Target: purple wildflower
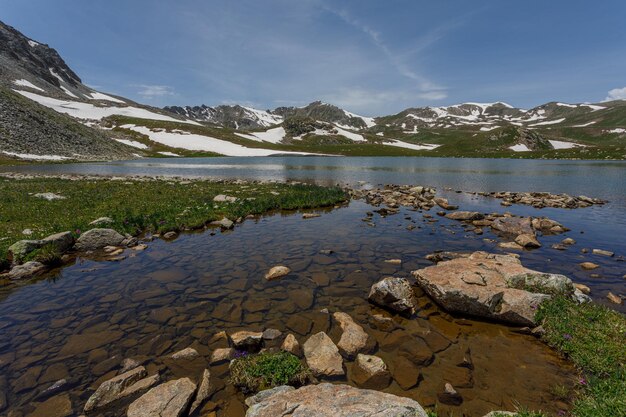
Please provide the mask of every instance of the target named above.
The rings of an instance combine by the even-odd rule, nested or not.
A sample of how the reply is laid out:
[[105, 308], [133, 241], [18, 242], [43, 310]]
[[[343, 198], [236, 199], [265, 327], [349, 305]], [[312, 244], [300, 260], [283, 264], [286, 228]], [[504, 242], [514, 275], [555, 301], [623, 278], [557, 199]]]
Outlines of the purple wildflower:
[[580, 377], [578, 381], [579, 383], [579, 384], [583, 385], [587, 385], [587, 382], [585, 378], [581, 377], [581, 379]]
[[563, 333], [563, 338], [566, 340], [571, 340], [572, 338], [573, 337], [569, 334], [565, 333], [564, 335]]

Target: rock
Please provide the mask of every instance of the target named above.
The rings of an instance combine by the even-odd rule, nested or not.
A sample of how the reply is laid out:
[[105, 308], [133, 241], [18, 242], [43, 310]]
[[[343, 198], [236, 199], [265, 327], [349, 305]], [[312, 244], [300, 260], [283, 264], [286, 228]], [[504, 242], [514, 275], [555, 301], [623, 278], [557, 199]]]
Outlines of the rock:
[[517, 243], [515, 242], [500, 242], [499, 244], [498, 242], [498, 247], [509, 250], [523, 250], [523, 247]]
[[103, 225], [110, 224], [114, 223], [114, 220], [112, 218], [108, 217], [101, 217], [89, 223], [89, 225], [94, 226], [98, 226]]
[[591, 290], [589, 287], [583, 284], [577, 283], [574, 284], [574, 285], [576, 289], [587, 295], [590, 294]]
[[171, 240], [176, 238], [179, 235], [174, 231], [170, 231], [163, 234], [163, 238], [167, 240]]
[[225, 202], [232, 203], [237, 201], [237, 198], [232, 196], [222, 195], [224, 194], [220, 194], [216, 196], [213, 199], [214, 202], [222, 203]]
[[262, 336], [264, 340], [274, 340], [278, 338], [282, 335], [282, 332], [276, 329], [270, 328], [263, 330]]
[[83, 233], [77, 240], [75, 244], [75, 248], [80, 251], [89, 251], [98, 250], [108, 246], [119, 246], [124, 239], [124, 237], [116, 231], [112, 229], [95, 228]]
[[130, 358], [125, 358], [121, 363], [121, 370], [118, 372], [121, 374], [127, 372], [140, 366], [140, 362], [134, 359]]
[[256, 404], [257, 404], [278, 393], [295, 390], [295, 388], [291, 386], [286, 386], [284, 385], [264, 390], [252, 396], [247, 398], [245, 401], [246, 406], [251, 407]]
[[8, 249], [8, 259], [16, 263], [21, 262], [27, 255], [36, 250], [42, 247], [44, 244], [42, 240], [21, 240], [11, 245]]
[[44, 199], [49, 201], [58, 200], [63, 200], [67, 198], [61, 195], [49, 192], [45, 192], [47, 193], [37, 193], [33, 195], [35, 197]]
[[323, 332], [319, 332], [308, 339], [303, 346], [304, 355], [308, 365], [315, 376], [322, 376], [329, 377], [346, 375], [343, 368], [343, 361], [338, 349], [329, 337]]
[[599, 268], [599, 265], [596, 264], [591, 262], [584, 262], [579, 264], [583, 270], [593, 270]]
[[230, 338], [235, 348], [242, 350], [258, 351], [261, 347], [263, 343], [263, 332], [240, 331], [230, 335]]
[[211, 356], [210, 363], [212, 365], [216, 365], [224, 362], [229, 361], [234, 358], [235, 350], [232, 348], [218, 348], [214, 350]]
[[271, 268], [268, 273], [265, 274], [265, 279], [269, 281], [272, 280], [283, 277], [287, 275], [291, 272], [290, 268], [289, 268], [285, 266], [279, 265]]
[[566, 238], [562, 240], [561, 243], [565, 245], [573, 245], [577, 242], [574, 239], [570, 238]]
[[67, 417], [73, 415], [72, 405], [69, 394], [65, 393], [51, 398], [35, 405], [35, 410], [26, 417]]
[[415, 313], [417, 309], [417, 302], [410, 284], [408, 280], [404, 278], [392, 277], [387, 277], [382, 280], [372, 285], [368, 298], [373, 303], [400, 313], [402, 314], [411, 315]]
[[427, 417], [426, 412], [419, 403], [413, 400], [377, 391], [362, 389], [340, 384], [323, 383], [303, 387], [296, 390], [285, 389], [274, 392], [251, 406], [246, 413], [246, 417], [270, 417], [285, 416], [302, 417], [306, 416], [325, 417], [348, 417], [365, 416], [388, 417]]
[[85, 413], [95, 410], [100, 409], [109, 405], [130, 395], [140, 392], [139, 386], [144, 390], [158, 381], [153, 379], [144, 380], [147, 374], [147, 372], [143, 365], [132, 370], [117, 376], [102, 383], [86, 402], [84, 409]]
[[226, 230], [232, 229], [234, 227], [234, 223], [229, 219], [225, 217], [220, 220], [211, 222], [210, 224], [214, 226], [218, 226]]
[[409, 390], [418, 384], [420, 376], [420, 371], [416, 365], [404, 356], [398, 356], [394, 359], [393, 378], [403, 390]]
[[447, 199], [439, 197], [437, 197], [432, 200], [437, 204], [437, 205], [446, 210], [454, 210], [458, 209], [458, 206], [452, 205], [450, 205]]
[[613, 257], [615, 253], [610, 251], [598, 249], [594, 249], [593, 248], [592, 253], [596, 255], [600, 255], [609, 257]]
[[389, 259], [384, 261], [386, 263], [396, 265], [400, 265], [402, 264], [402, 260], [400, 259]]
[[42, 240], [43, 246], [50, 245], [54, 246], [57, 251], [61, 254], [66, 252], [71, 249], [74, 244], [74, 238], [71, 232], [67, 231], [58, 233], [48, 236]]
[[608, 292], [607, 297], [607, 299], [611, 302], [615, 304], [621, 305], [623, 302], [622, 298], [616, 295], [611, 292]]
[[550, 297], [547, 293], [573, 294], [574, 288], [571, 280], [562, 275], [544, 273], [524, 268], [517, 256], [489, 254], [484, 252], [475, 252], [468, 258], [459, 258], [412, 272], [419, 286], [432, 298], [445, 309], [452, 312], [481, 317], [523, 326], [534, 326], [534, 318], [537, 306]]
[[172, 354], [170, 357], [175, 360], [192, 360], [198, 357], [199, 356], [198, 352], [194, 349], [190, 347], [189, 347]]
[[532, 227], [531, 220], [530, 218], [504, 217], [499, 217], [494, 220], [491, 225], [492, 229], [499, 232], [510, 235], [519, 235], [523, 234], [534, 235], [534, 231]]
[[378, 390], [386, 388], [391, 383], [391, 374], [383, 360], [376, 356], [358, 354], [352, 369], [352, 381], [356, 383], [359, 387]]
[[197, 408], [201, 406], [203, 402], [207, 400], [210, 396], [212, 394], [213, 388], [210, 381], [210, 372], [207, 368], [203, 372], [197, 394], [191, 406], [189, 414], [191, 415]]
[[492, 411], [482, 417], [514, 417], [519, 415], [515, 412], [503, 411]]
[[574, 293], [572, 295], [572, 299], [579, 304], [587, 303], [592, 301], [592, 299], [587, 295], [580, 290], [579, 289], [575, 289]]
[[281, 350], [286, 351], [300, 357], [302, 354], [301, 348], [297, 340], [294, 335], [290, 333], [286, 337], [281, 346]]
[[437, 394], [439, 401], [444, 404], [458, 406], [463, 402], [463, 398], [461, 396], [454, 388], [450, 383], [445, 383], [444, 388], [444, 392]]
[[186, 410], [196, 390], [196, 385], [188, 378], [181, 378], [156, 386], [128, 406], [127, 417], [181, 417]]
[[484, 219], [484, 215], [478, 212], [462, 211], [456, 211], [458, 212], [448, 213], [445, 217], [449, 219], [461, 221], [469, 221], [480, 220]]
[[342, 334], [337, 346], [344, 357], [353, 358], [367, 347], [369, 337], [362, 327], [356, 323], [354, 321], [348, 314], [341, 312], [337, 312], [333, 314], [334, 319], [338, 322], [342, 330]]
[[538, 248], [542, 246], [533, 234], [521, 234], [516, 237], [515, 242], [516, 243], [521, 246], [525, 248]]
[[320, 217], [320, 214], [316, 213], [304, 213], [302, 216], [303, 219], [308, 219]]
[[466, 253], [446, 251], [440, 251], [429, 254], [424, 258], [430, 261], [436, 263], [443, 261], [464, 257], [469, 257], [472, 253]]
[[21, 280], [31, 278], [44, 272], [48, 269], [45, 265], [39, 262], [34, 261], [30, 261], [20, 265], [14, 266], [7, 275], [8, 280]]

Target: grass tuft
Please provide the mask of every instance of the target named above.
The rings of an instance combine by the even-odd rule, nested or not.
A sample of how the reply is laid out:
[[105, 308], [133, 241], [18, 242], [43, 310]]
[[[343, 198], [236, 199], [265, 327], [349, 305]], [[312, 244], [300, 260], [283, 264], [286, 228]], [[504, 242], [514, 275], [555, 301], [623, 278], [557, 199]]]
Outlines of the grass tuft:
[[287, 352], [265, 352], [259, 354], [247, 355], [234, 359], [230, 366], [231, 382], [245, 393], [252, 393], [283, 385], [302, 386], [309, 382], [311, 378], [311, 374], [308, 368], [301, 362], [299, 358], [292, 354]]

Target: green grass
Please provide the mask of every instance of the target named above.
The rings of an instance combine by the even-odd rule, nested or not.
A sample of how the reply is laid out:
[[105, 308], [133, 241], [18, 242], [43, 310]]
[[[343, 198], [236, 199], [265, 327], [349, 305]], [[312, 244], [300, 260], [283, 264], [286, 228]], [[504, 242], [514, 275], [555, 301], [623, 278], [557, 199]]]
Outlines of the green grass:
[[[346, 194], [339, 188], [304, 185], [245, 183], [241, 184], [200, 181], [182, 183], [178, 181], [156, 180], [143, 181], [131, 179], [117, 181], [106, 179], [88, 179], [72, 180], [53, 178], [20, 179], [0, 178], [0, 193], [2, 200], [0, 207], [0, 266], [6, 267], [6, 249], [20, 239], [37, 239], [63, 231], [71, 231], [76, 234], [94, 227], [88, 224], [101, 216], [111, 217], [114, 221], [109, 227], [124, 233], [137, 234], [144, 231], [161, 232], [201, 228], [209, 222], [226, 216], [232, 220], [251, 214], [259, 214], [278, 209], [293, 210], [333, 205], [346, 200]], [[35, 197], [34, 193], [51, 192], [62, 195], [67, 199], [49, 201]], [[212, 198], [219, 194], [226, 194], [239, 198], [235, 203], [214, 203]], [[28, 237], [21, 233], [25, 229], [31, 229], [34, 233]], [[40, 257], [45, 255], [39, 250]]]
[[264, 353], [248, 355], [235, 359], [230, 366], [230, 379], [233, 384], [241, 389], [246, 393], [252, 393], [282, 385], [287, 385], [300, 386], [306, 384], [311, 378], [311, 374], [308, 368], [301, 362], [299, 358], [292, 354], [287, 352], [264, 352]]
[[564, 297], [555, 297], [554, 299], [543, 303], [537, 312], [537, 320], [542, 322], [546, 332], [544, 338], [546, 342], [570, 359], [581, 371], [580, 387], [576, 395], [572, 411], [572, 416], [583, 417], [626, 416], [626, 318], [618, 312], [592, 303], [578, 304]]

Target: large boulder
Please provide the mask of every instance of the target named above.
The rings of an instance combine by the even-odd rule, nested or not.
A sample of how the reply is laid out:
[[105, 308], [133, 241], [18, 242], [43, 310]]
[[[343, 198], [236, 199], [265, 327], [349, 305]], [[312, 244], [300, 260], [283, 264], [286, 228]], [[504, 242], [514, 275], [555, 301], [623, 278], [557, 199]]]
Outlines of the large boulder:
[[343, 355], [348, 358], [354, 358], [358, 353], [373, 347], [368, 335], [359, 324], [357, 324], [347, 313], [337, 312], [333, 314], [334, 319], [338, 322], [342, 330], [342, 334], [337, 346], [342, 354]]
[[525, 268], [516, 256], [491, 254], [483, 252], [475, 252], [470, 257], [454, 259], [412, 272], [419, 286], [444, 309], [453, 312], [496, 320], [516, 325], [530, 326], [535, 324], [534, 319], [536, 308], [553, 294], [557, 293], [571, 295], [574, 291], [574, 286], [570, 279], [562, 275], [543, 273]]
[[501, 233], [505, 234], [518, 236], [523, 234], [534, 235], [534, 231], [531, 222], [531, 218], [511, 217], [499, 217], [494, 220], [491, 224], [491, 228]]
[[315, 376], [320, 376], [333, 377], [346, 375], [343, 366], [343, 360], [336, 345], [332, 341], [324, 332], [319, 332], [308, 339], [303, 345], [303, 350], [306, 361], [309, 367]]
[[346, 385], [324, 383], [322, 384], [305, 386], [296, 390], [277, 390], [254, 404], [247, 410], [246, 417], [272, 417], [289, 415], [291, 417], [342, 417], [365, 416], [388, 417], [427, 417], [427, 414], [420, 404], [414, 400], [372, 390], [360, 389]]
[[87, 231], [80, 236], [75, 243], [75, 249], [82, 251], [89, 251], [98, 250], [108, 246], [119, 246], [125, 238], [114, 229], [96, 228]]
[[74, 238], [71, 232], [67, 231], [66, 232], [62, 232], [51, 235], [43, 239], [42, 240], [44, 246], [49, 245], [54, 246], [56, 250], [60, 253], [64, 253], [71, 249], [74, 244]]
[[409, 281], [405, 278], [391, 277], [387, 277], [382, 280], [372, 285], [368, 298], [372, 302], [382, 307], [387, 308], [402, 314], [411, 315], [415, 313], [417, 309], [417, 302]]
[[127, 413], [127, 417], [180, 417], [187, 409], [193, 397], [196, 390], [196, 385], [188, 378], [182, 378], [158, 385], [129, 405]]
[[15, 263], [21, 262], [26, 256], [35, 250], [40, 248], [44, 245], [42, 240], [21, 240], [11, 245], [8, 249], [8, 259]]

